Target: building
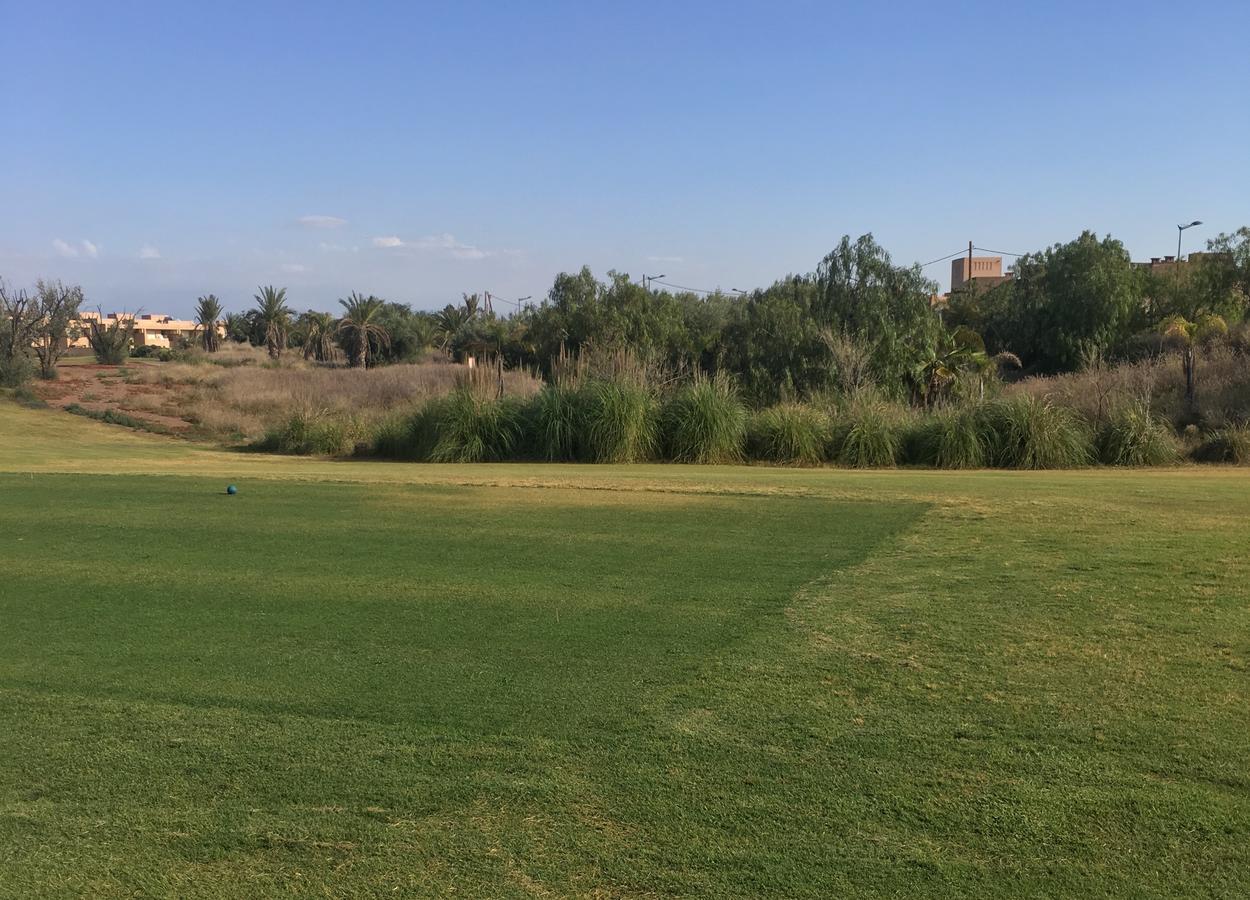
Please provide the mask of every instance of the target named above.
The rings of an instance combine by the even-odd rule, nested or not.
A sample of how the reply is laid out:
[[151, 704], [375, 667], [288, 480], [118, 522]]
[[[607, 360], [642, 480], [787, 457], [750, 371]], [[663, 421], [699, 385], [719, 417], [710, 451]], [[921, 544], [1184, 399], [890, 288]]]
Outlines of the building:
[[961, 255], [951, 261], [950, 293], [936, 294], [930, 298], [930, 305], [938, 309], [947, 307], [952, 293], [970, 288], [981, 289], [988, 289], [1012, 280], [1013, 272], [1003, 272], [1003, 260], [1001, 256], [983, 257]]
[[[135, 347], [146, 347], [169, 348], [193, 341], [199, 332], [199, 327], [194, 321], [175, 319], [166, 315], [142, 314], [137, 316], [127, 313], [111, 313], [103, 315], [99, 312], [83, 311], [79, 315], [75, 332], [79, 335], [68, 342], [69, 348], [86, 348], [90, 346], [87, 337], [91, 322], [103, 322], [107, 324], [118, 319], [134, 321], [133, 343]], [[216, 323], [218, 334], [224, 337], [225, 328], [223, 323]]]
[[1003, 273], [1003, 261], [1001, 256], [985, 257], [974, 257], [961, 256], [952, 260], [950, 286], [952, 292], [963, 288], [970, 282], [976, 287], [991, 288], [1012, 279], [1012, 272]]
[[1153, 275], [1160, 275], [1172, 271], [1179, 271], [1191, 265], [1200, 265], [1223, 258], [1227, 259], [1229, 255], [1225, 253], [1206, 251], [1194, 251], [1184, 258], [1180, 258], [1170, 255], [1162, 257], [1152, 257], [1149, 262], [1134, 262], [1133, 266], [1146, 270]]

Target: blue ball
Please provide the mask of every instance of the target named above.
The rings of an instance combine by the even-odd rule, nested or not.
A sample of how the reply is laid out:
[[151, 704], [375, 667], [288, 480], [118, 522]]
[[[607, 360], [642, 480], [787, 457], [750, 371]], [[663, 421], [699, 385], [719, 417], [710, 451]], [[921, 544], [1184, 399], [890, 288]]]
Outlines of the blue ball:
[[226, 489], [226, 493], [229, 495], [233, 495], [237, 494], [238, 488], [233, 484], [229, 484]]

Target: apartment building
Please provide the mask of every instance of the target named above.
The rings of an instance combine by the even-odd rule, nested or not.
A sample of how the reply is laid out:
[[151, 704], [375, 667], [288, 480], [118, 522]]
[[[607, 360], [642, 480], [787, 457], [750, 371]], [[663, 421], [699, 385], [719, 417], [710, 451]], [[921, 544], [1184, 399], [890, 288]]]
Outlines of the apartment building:
[[[112, 320], [132, 320], [134, 324], [133, 343], [134, 347], [146, 347], [169, 348], [194, 340], [198, 332], [198, 327], [195, 321], [176, 319], [166, 315], [148, 314], [135, 315], [127, 313], [110, 313], [102, 315], [98, 312], [84, 311], [79, 314], [77, 337], [70, 340], [68, 346], [72, 348], [89, 348], [87, 336], [91, 322], [103, 322], [107, 325]], [[224, 324], [218, 322], [216, 326], [219, 335], [224, 336], [225, 332]]]

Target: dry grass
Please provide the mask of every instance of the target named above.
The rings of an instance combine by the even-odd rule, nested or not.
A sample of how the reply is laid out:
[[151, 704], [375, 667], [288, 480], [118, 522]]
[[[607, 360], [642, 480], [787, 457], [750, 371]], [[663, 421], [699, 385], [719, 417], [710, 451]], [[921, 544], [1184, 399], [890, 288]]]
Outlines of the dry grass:
[[1196, 360], [1196, 411], [1186, 409], [1184, 376], [1180, 354], [1173, 353], [1113, 366], [1101, 365], [1061, 376], [1028, 378], [1008, 388], [1009, 393], [1023, 393], [1076, 409], [1093, 425], [1104, 425], [1119, 412], [1136, 405], [1147, 404], [1155, 414], [1180, 427], [1195, 421], [1207, 428], [1217, 428], [1250, 420], [1250, 358], [1231, 347], [1215, 347], [1198, 352]]
[[[348, 416], [369, 426], [393, 414], [408, 412], [431, 398], [443, 396], [454, 390], [468, 372], [463, 366], [443, 361], [388, 366], [367, 370], [325, 367], [307, 363], [290, 353], [278, 364], [237, 362], [250, 358], [246, 352], [237, 352], [230, 361], [211, 360], [211, 366], [197, 362], [176, 362], [138, 369], [127, 377], [131, 384], [158, 384], [175, 392], [183, 416], [208, 435], [253, 441], [297, 412], [325, 417]], [[540, 390], [542, 383], [527, 372], [505, 371], [501, 374], [505, 396], [528, 397]], [[483, 372], [476, 377], [498, 383], [498, 374]]]

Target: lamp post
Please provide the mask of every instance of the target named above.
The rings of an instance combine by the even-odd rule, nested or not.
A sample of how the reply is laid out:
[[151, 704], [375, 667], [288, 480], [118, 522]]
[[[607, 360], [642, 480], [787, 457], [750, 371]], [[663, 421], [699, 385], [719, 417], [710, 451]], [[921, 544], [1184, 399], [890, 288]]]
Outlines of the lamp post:
[[1181, 240], [1183, 231], [1189, 228], [1202, 225], [1204, 223], [1200, 220], [1196, 220], [1186, 225], [1178, 225], [1178, 247], [1176, 259], [1177, 266], [1179, 266], [1181, 259]]
[[660, 280], [668, 276], [664, 274], [656, 275], [643, 275], [643, 285], [645, 290], [650, 291], [650, 281]]

